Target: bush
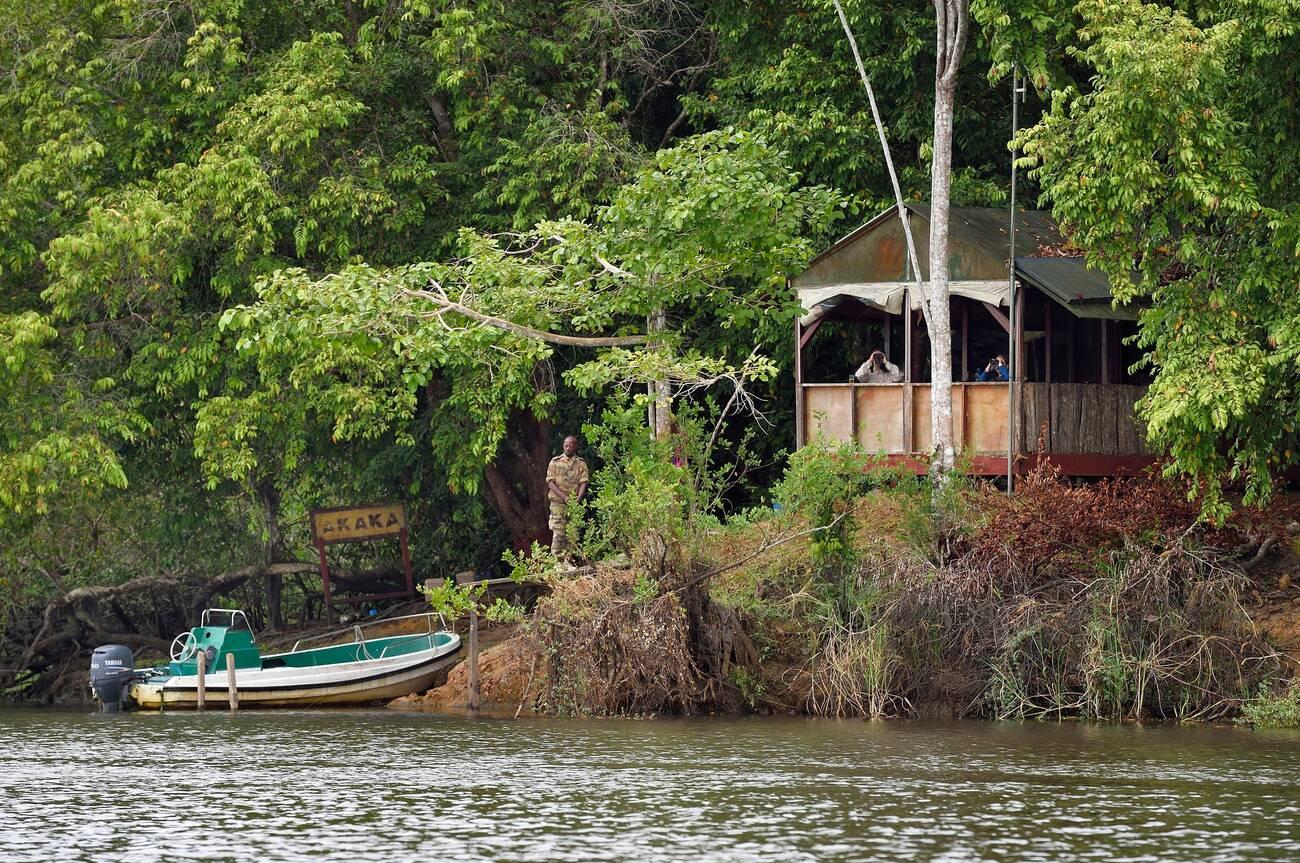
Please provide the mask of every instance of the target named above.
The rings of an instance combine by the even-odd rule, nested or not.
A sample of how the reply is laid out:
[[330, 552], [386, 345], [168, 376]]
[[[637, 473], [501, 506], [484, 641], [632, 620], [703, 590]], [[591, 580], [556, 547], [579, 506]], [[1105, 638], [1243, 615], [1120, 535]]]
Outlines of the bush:
[[1242, 719], [1256, 728], [1300, 728], [1300, 686], [1293, 682], [1286, 690], [1278, 693], [1270, 693], [1265, 687], [1261, 687], [1257, 697], [1242, 706]]
[[[879, 484], [861, 479], [851, 456], [812, 452], [786, 476], [797, 513], [824, 523], [846, 513], [858, 522], [836, 567], [786, 549], [779, 566], [756, 564], [728, 579], [717, 595], [748, 615], [756, 642], [794, 670], [768, 678], [770, 697], [823, 715], [908, 716], [937, 707], [952, 714], [1020, 718], [1151, 718], [1216, 720], [1227, 717], [1279, 668], [1278, 657], [1252, 627], [1238, 601], [1249, 585], [1230, 555], [1201, 543], [1219, 542], [1230, 548], [1257, 533], [1269, 517], [1245, 511], [1222, 529], [1187, 533], [1197, 510], [1176, 487], [1131, 480], [1077, 487], [1040, 473], [1011, 500], [987, 487], [952, 483], [937, 499], [918, 483]], [[946, 532], [947, 552], [934, 555], [923, 524], [937, 512], [960, 528]]]
[[859, 499], [874, 489], [916, 485], [914, 480], [905, 469], [888, 467], [879, 457], [868, 454], [855, 442], [846, 442], [830, 448], [823, 440], [796, 451], [790, 458], [786, 473], [774, 490], [774, 496], [784, 510], [806, 518], [810, 527], [818, 530], [811, 541], [810, 550], [816, 564], [850, 564], [857, 553], [851, 538], [857, 525], [856, 514], [860, 508]]

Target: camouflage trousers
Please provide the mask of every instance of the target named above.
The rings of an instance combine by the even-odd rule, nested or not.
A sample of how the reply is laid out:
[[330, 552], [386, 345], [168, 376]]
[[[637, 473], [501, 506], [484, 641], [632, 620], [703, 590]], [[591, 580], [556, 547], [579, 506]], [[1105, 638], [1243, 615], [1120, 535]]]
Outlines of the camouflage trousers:
[[566, 559], [573, 553], [574, 547], [567, 533], [568, 516], [566, 503], [551, 501], [549, 513], [548, 525], [553, 535], [551, 547], [551, 551], [557, 558]]

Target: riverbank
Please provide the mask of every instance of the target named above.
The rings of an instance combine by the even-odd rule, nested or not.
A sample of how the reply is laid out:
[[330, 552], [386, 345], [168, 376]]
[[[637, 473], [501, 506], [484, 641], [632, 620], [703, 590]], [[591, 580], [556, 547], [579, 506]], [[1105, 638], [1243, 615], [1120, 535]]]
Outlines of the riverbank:
[[[929, 527], [937, 519], [913, 486], [882, 482], [865, 494], [827, 506], [838, 534], [831, 543], [806, 512], [720, 525], [672, 567], [655, 573], [637, 559], [578, 578], [553, 574], [551, 596], [540, 601], [528, 625], [503, 648], [484, 652], [484, 707], [500, 712], [529, 711], [584, 715], [771, 712], [837, 716], [1227, 720], [1263, 692], [1277, 692], [1292, 675], [1300, 652], [1300, 569], [1296, 500], [1283, 497], [1267, 510], [1240, 509], [1222, 526], [1193, 528], [1196, 507], [1173, 485], [1133, 480], [1078, 486], [1040, 475], [1010, 500], [979, 486], [963, 489], [951, 505], [959, 526], [940, 535]], [[454, 669], [446, 686], [401, 705], [408, 709], [463, 710], [466, 675]]]
[[[915, 480], [833, 453], [799, 454], [779, 494], [783, 508], [741, 513], [722, 523], [701, 518], [635, 533], [640, 543], [582, 572], [559, 571], [542, 559], [521, 564], [550, 588], [520, 624], [484, 623], [481, 632], [481, 695], [485, 713], [562, 715], [800, 714], [818, 716], [1229, 720], [1260, 693], [1281, 692], [1300, 658], [1300, 500], [1280, 497], [1268, 509], [1238, 508], [1222, 526], [1196, 525], [1197, 508], [1178, 487], [1155, 480], [1121, 480], [1078, 486], [1046, 474], [1029, 478], [1010, 500], [987, 486], [955, 483], [942, 501]], [[463, 662], [450, 669], [442, 685], [392, 704], [395, 709], [457, 712], [466, 706], [467, 670]], [[288, 648], [304, 632], [261, 637], [263, 649]], [[71, 700], [85, 704], [84, 679], [66, 689]], [[387, 614], [427, 609], [418, 602]], [[817, 480], [799, 484], [800, 470]]]
[[[536, 700], [541, 685], [535, 674], [542, 659], [518, 625], [485, 628], [480, 668], [481, 712], [486, 715], [509, 716], [546, 715]], [[1251, 583], [1249, 600], [1242, 606], [1247, 617], [1283, 659], [1283, 676], [1293, 676], [1300, 665], [1300, 557], [1289, 551], [1272, 560]], [[744, 705], [743, 713], [766, 715], [803, 715], [808, 690], [797, 685], [807, 679], [798, 667], [771, 661], [761, 669], [762, 680], [787, 684], [781, 691], [765, 692], [751, 704]], [[459, 714], [468, 710], [468, 665], [464, 659], [450, 669], [445, 682], [423, 693], [394, 700], [387, 705], [391, 710]], [[946, 702], [914, 705], [918, 716], [933, 718], [952, 718], [961, 714], [959, 701], [950, 698]], [[966, 693], [970, 690], [970, 680], [950, 679], [946, 683], [949, 692]]]

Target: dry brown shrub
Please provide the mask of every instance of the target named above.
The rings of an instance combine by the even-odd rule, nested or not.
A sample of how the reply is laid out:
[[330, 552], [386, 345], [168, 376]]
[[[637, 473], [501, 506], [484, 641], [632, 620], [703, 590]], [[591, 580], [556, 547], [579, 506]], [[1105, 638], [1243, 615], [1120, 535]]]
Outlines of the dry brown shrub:
[[1060, 573], [1081, 574], [1094, 570], [1098, 559], [1133, 542], [1162, 549], [1194, 536], [1196, 544], [1227, 554], [1251, 554], [1266, 537], [1281, 535], [1300, 515], [1300, 508], [1293, 499], [1279, 498], [1267, 507], [1237, 507], [1222, 527], [1199, 524], [1200, 502], [1188, 499], [1186, 484], [1154, 476], [1106, 479], [1079, 485], [1066, 481], [1052, 465], [1044, 463], [1022, 479], [1011, 498], [989, 491], [976, 503], [988, 516], [969, 539], [969, 550], [979, 557], [1007, 561], [1007, 567], [1038, 581]]
[[637, 715], [667, 713], [733, 712], [739, 709], [739, 693], [727, 681], [732, 668], [755, 664], [757, 657], [733, 610], [713, 603], [693, 579], [677, 577], [675, 589], [639, 570], [602, 567], [592, 574], [557, 583], [551, 595], [539, 601], [533, 617], [532, 635], [547, 666], [539, 701], [544, 710], [569, 715]]

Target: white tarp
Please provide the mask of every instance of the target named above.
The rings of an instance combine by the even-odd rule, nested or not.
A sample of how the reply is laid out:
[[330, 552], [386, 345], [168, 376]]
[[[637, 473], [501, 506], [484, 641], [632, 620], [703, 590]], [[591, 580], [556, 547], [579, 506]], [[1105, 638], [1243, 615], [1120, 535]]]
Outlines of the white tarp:
[[[871, 283], [845, 283], [822, 286], [798, 287], [797, 292], [802, 306], [806, 313], [800, 321], [806, 327], [823, 316], [839, 303], [832, 301], [839, 297], [852, 297], [892, 315], [902, 314], [904, 291], [913, 283], [899, 282], [875, 282]], [[1008, 284], [1006, 280], [962, 280], [949, 282], [950, 294], [1001, 306], [1008, 306]], [[920, 298], [913, 296], [912, 309], [920, 308]]]

